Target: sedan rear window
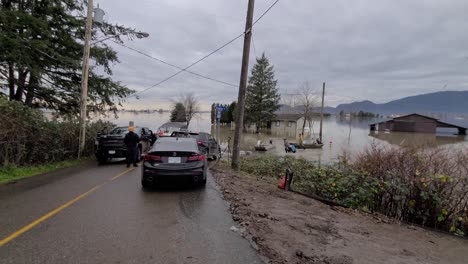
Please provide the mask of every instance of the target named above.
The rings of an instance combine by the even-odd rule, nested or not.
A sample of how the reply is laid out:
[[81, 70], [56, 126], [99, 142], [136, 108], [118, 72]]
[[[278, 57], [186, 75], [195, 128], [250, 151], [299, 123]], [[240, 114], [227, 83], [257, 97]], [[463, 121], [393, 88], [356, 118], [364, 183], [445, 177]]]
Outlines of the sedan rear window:
[[158, 139], [151, 150], [152, 151], [183, 151], [198, 152], [198, 148], [197, 141], [193, 138], [184, 138], [169, 137], [165, 138], [161, 138], [159, 140]]

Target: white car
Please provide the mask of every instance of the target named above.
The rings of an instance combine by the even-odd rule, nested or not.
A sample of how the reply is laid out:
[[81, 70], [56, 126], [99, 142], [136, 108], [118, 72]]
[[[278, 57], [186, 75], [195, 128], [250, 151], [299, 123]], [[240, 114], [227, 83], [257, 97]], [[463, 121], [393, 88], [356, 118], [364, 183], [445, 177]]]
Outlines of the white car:
[[159, 137], [169, 137], [171, 136], [173, 132], [180, 131], [187, 131], [188, 128], [186, 124], [185, 123], [177, 122], [169, 122], [164, 124], [159, 127], [157, 133]]

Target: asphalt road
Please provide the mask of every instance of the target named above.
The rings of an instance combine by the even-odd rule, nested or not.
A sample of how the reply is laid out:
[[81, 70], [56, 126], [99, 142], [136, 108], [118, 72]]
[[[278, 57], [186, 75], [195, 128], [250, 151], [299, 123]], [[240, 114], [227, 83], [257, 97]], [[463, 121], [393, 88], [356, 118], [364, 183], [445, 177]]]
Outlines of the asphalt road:
[[237, 233], [229, 230], [234, 224], [227, 210], [227, 204], [222, 199], [210, 176], [205, 188], [175, 188], [151, 191], [143, 191], [140, 185], [141, 168], [127, 170], [123, 164], [113, 164], [97, 166], [93, 161], [81, 166], [27, 179], [14, 184], [0, 185], [0, 263], [162, 263], [262, 263], [255, 250]]

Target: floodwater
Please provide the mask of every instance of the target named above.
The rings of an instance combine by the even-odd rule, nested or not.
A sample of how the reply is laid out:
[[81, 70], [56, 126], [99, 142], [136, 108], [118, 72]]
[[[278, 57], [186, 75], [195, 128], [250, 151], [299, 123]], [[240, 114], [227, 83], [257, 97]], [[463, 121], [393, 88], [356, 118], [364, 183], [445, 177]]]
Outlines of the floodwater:
[[[406, 133], [392, 132], [393, 133], [375, 132], [370, 133], [368, 124], [379, 121], [375, 119], [343, 119], [333, 116], [323, 120], [323, 141], [324, 145], [322, 149], [315, 149], [299, 150], [294, 154], [289, 153], [285, 154], [283, 144], [283, 138], [287, 138], [291, 142], [299, 141], [294, 136], [280, 135], [271, 135], [267, 131], [258, 134], [252, 133], [244, 133], [241, 145], [241, 150], [246, 151], [252, 151], [252, 154], [265, 154], [254, 151], [254, 147], [258, 140], [265, 142], [272, 140], [275, 147], [267, 152], [281, 155], [291, 155], [322, 163], [327, 163], [335, 161], [345, 152], [352, 155], [356, 154], [364, 150], [373, 144], [405, 146], [443, 146], [449, 148], [468, 148], [468, 138], [465, 136], [460, 136], [454, 135], [455, 131], [446, 130], [440, 131], [436, 134]], [[156, 131], [160, 125], [169, 121], [170, 114], [166, 112], [162, 113], [155, 112], [149, 113], [119, 112], [117, 119], [113, 115], [102, 119], [110, 121], [120, 126], [125, 126], [129, 124], [129, 121], [134, 121], [136, 126], [144, 126]], [[192, 119], [189, 130], [199, 132], [208, 132], [216, 136], [215, 127], [211, 125], [210, 117], [210, 113], [202, 113]], [[232, 147], [234, 130], [229, 126], [221, 126], [220, 131], [220, 140], [223, 152]], [[319, 124], [319, 119], [313, 123], [312, 133], [307, 133], [305, 140], [311, 141], [314, 138], [318, 138]], [[468, 119], [463, 121], [468, 123]]]

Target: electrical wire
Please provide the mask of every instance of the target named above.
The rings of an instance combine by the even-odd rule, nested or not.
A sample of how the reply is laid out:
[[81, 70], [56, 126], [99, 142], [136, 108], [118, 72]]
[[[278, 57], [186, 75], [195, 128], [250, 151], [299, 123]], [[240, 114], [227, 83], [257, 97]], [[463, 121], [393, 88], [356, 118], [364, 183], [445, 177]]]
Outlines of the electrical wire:
[[161, 84], [169, 80], [183, 72], [190, 68], [199, 63], [210, 56], [227, 46], [244, 35], [244, 33], [242, 33], [228, 42], [223, 45], [215, 50], [206, 55], [205, 56], [186, 67], [173, 74], [153, 85], [143, 90], [133, 94], [130, 96], [135, 96], [144, 92]]
[[137, 96], [137, 95], [145, 92], [148, 90], [160, 85], [165, 82], [171, 79], [190, 68], [204, 60], [225, 47], [232, 43], [236, 40], [243, 36], [248, 32], [251, 32], [253, 26], [259, 22], [279, 1], [280, 0], [277, 0], [268, 8], [253, 22], [252, 27], [251, 27], [244, 32], [229, 41], [220, 47], [211, 52], [188, 66], [169, 76], [155, 84], [144, 89], [129, 96], [129, 97], [133, 96]]
[[251, 37], [253, 49], [255, 58], [254, 59], [258, 58], [257, 57], [256, 49], [254, 40], [253, 35], [252, 33], [252, 39]]
[[252, 27], [264, 17], [262, 16], [265, 16], [279, 1], [280, 0], [276, 0], [265, 12], [264, 10], [264, 13], [253, 22]]
[[142, 55], [172, 67], [175, 68], [179, 69], [199, 77], [206, 79], [223, 84], [234, 87], [238, 87], [238, 85], [236, 85], [219, 80], [212, 78], [208, 76], [204, 75], [191, 71], [185, 69], [179, 66], [170, 63], [155, 57], [143, 52], [136, 49], [128, 46], [122, 43], [116, 42], [118, 41], [110, 40], [113, 42], [121, 46], [138, 53]]

